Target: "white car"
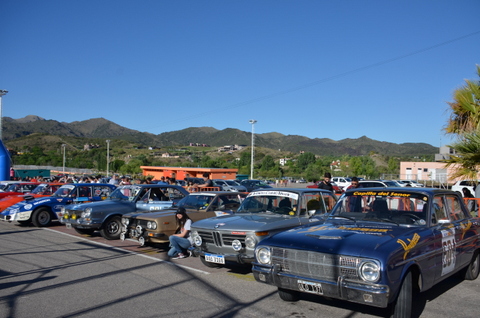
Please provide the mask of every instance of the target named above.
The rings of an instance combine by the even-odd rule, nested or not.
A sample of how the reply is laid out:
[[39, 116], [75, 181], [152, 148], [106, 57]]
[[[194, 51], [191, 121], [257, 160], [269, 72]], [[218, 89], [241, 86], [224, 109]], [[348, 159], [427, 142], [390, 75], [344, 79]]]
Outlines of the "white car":
[[477, 185], [480, 181], [468, 180], [459, 180], [452, 186], [451, 190], [456, 191], [462, 194], [463, 197], [463, 193], [462, 189], [465, 187], [468, 188], [473, 195], [475, 194], [475, 185]]
[[331, 181], [333, 182], [342, 189], [346, 189], [347, 187], [351, 185], [351, 178], [347, 177], [333, 177]]
[[406, 184], [406, 186], [417, 187], [424, 187], [425, 185], [415, 181], [411, 180], [400, 180], [400, 182], [402, 182]]

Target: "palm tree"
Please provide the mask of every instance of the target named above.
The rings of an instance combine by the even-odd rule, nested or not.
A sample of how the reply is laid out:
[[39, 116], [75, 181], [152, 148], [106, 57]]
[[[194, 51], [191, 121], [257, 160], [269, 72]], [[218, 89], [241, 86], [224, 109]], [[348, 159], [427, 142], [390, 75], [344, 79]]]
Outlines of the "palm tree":
[[[450, 160], [446, 160], [447, 166], [455, 166], [456, 168], [451, 178], [462, 177], [460, 178], [477, 180], [477, 176], [480, 169], [480, 80], [474, 81], [467, 79], [465, 85], [455, 91], [453, 96], [454, 102], [449, 103], [452, 113], [445, 129], [446, 133], [458, 136], [458, 141], [449, 147], [454, 149], [457, 155], [451, 156]], [[477, 64], [477, 73], [480, 79], [480, 66]]]

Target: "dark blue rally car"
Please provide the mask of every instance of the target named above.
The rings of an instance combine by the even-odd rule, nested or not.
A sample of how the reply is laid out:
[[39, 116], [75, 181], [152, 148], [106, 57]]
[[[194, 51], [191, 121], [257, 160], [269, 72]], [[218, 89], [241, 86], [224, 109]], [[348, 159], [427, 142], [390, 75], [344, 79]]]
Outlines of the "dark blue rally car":
[[324, 223], [300, 227], [280, 233], [259, 243], [255, 251], [254, 276], [257, 281], [278, 286], [278, 294], [283, 300], [296, 301], [301, 293], [310, 293], [383, 308], [390, 307], [394, 317], [411, 317], [413, 294], [426, 290], [453, 274], [459, 274], [469, 280], [477, 279], [480, 269], [480, 219], [474, 217], [468, 212], [460, 195], [450, 190], [419, 188], [368, 188], [349, 190], [343, 194]]
[[116, 188], [114, 185], [97, 183], [74, 183], [62, 185], [53, 195], [48, 197], [36, 198], [31, 198], [16, 204], [4, 210], [0, 215], [0, 220], [11, 222], [16, 221], [23, 224], [33, 223], [36, 227], [42, 227], [49, 226], [52, 220], [58, 219], [56, 213], [60, 212], [62, 207], [74, 203], [84, 203], [103, 200], [109, 196]]

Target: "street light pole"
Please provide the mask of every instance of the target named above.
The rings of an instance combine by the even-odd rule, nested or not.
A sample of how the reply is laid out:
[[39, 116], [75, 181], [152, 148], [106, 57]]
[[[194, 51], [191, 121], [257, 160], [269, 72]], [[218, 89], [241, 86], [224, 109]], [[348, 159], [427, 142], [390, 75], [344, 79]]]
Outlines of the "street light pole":
[[250, 179], [253, 179], [254, 163], [254, 124], [258, 121], [256, 120], [251, 119], [250, 121], [249, 119], [249, 123], [252, 124], [252, 130], [251, 147], [251, 168]]
[[106, 140], [107, 146], [107, 168], [106, 177], [110, 176], [109, 175], [109, 146], [110, 140]]
[[6, 90], [0, 90], [0, 141], [1, 141], [3, 136], [2, 135], [3, 128], [2, 123], [3, 119], [2, 114], [2, 97], [8, 93], [8, 91]]
[[66, 156], [65, 157], [66, 148], [65, 150], [66, 144], [62, 144], [63, 154], [63, 174], [65, 174], [65, 168]]

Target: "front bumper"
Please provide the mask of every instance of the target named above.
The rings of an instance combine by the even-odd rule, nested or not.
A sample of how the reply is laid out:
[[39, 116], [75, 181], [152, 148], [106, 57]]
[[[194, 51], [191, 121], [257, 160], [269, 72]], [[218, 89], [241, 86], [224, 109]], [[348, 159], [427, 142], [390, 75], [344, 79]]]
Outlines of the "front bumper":
[[194, 256], [201, 257], [205, 257], [206, 254], [212, 254], [222, 256], [225, 260], [226, 261], [235, 262], [241, 264], [249, 264], [253, 262], [254, 258], [253, 254], [251, 255], [247, 255], [249, 254], [238, 252], [240, 253], [224, 253], [210, 252], [203, 249], [199, 247], [195, 247], [192, 252]]
[[165, 243], [169, 242], [169, 236], [164, 233], [153, 232], [145, 229], [141, 227], [131, 228], [127, 228], [124, 226], [122, 226], [121, 239], [124, 240], [127, 236], [133, 239], [137, 239], [141, 247], [148, 243]]
[[320, 280], [292, 275], [284, 272], [280, 272], [276, 267], [267, 267], [253, 262], [253, 275], [257, 281], [276, 286], [281, 288], [319, 295], [377, 307], [385, 308], [389, 305], [390, 288], [386, 285], [362, 283], [350, 281], [340, 276], [336, 282]]

